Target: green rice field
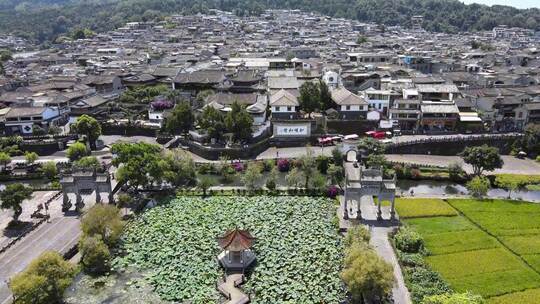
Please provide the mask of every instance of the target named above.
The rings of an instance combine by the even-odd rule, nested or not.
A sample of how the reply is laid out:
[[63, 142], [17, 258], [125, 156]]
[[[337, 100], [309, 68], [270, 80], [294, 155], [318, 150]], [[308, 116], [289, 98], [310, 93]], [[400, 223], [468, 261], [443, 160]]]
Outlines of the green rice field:
[[540, 204], [500, 200], [486, 200], [482, 201], [467, 199], [444, 200], [436, 199], [401, 199], [397, 205], [398, 213], [405, 223], [413, 228], [423, 236], [429, 255], [425, 260], [432, 269], [440, 273], [456, 292], [471, 291], [488, 299], [488, 303], [540, 303]]

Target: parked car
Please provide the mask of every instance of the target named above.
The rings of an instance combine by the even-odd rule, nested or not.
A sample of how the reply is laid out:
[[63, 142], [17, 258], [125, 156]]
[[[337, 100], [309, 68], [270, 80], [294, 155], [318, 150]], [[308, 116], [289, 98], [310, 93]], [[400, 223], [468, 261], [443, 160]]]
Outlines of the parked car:
[[377, 139], [385, 139], [386, 137], [386, 132], [384, 131], [369, 131], [365, 133], [365, 134], [369, 137]]
[[344, 136], [344, 139], [347, 140], [354, 140], [359, 139], [359, 136], [356, 134], [352, 134]]

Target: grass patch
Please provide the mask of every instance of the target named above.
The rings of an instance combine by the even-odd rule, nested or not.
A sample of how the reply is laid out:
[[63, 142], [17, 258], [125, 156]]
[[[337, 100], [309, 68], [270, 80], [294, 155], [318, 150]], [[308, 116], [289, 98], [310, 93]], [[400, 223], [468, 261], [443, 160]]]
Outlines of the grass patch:
[[506, 304], [510, 303], [529, 304], [538, 304], [540, 297], [540, 289], [532, 289], [524, 291], [508, 294], [502, 296], [490, 298], [487, 302], [489, 304]]
[[473, 230], [478, 229], [477, 227], [473, 225], [470, 221], [463, 217], [459, 216], [453, 217], [445, 217], [423, 218], [419, 218], [407, 219], [406, 223], [413, 228], [422, 235], [426, 236], [432, 234], [436, 234], [448, 232], [453, 232]]
[[531, 255], [524, 255], [523, 257], [531, 267], [540, 272], [540, 254], [535, 254]]
[[397, 198], [396, 201], [396, 209], [400, 217], [404, 219], [407, 218], [431, 217], [440, 216], [453, 216], [458, 215], [456, 211], [444, 201], [440, 199], [407, 199]]
[[526, 185], [525, 188], [530, 191], [540, 191], [540, 184], [534, 184], [530, 185]]
[[520, 255], [539, 254], [540, 252], [540, 240], [539, 235], [524, 235], [526, 236], [521, 236], [501, 237], [500, 240], [515, 252]]
[[424, 238], [426, 245], [429, 249], [430, 253], [434, 255], [454, 253], [483, 249], [495, 248], [501, 246], [496, 239], [479, 230], [470, 230], [468, 231], [448, 232], [446, 233], [432, 234], [424, 236]]
[[[532, 175], [510, 174], [497, 174], [494, 176], [505, 180], [511, 180], [516, 183], [521, 187], [528, 185], [535, 184], [540, 184], [540, 175]], [[499, 186], [504, 186], [502, 185], [496, 185]]]
[[[528, 268], [522, 268], [518, 270], [499, 271], [458, 278], [450, 279], [449, 282], [456, 291], [460, 292], [473, 291], [487, 298], [506, 294], [527, 289], [536, 288], [540, 287], [540, 282], [538, 279], [539, 276], [535, 272]], [[506, 302], [511, 303], [521, 303], [519, 302]]]
[[471, 251], [462, 252], [443, 255], [430, 256], [426, 258], [428, 264], [439, 272], [446, 279], [464, 278], [463, 277], [499, 271], [526, 269], [524, 264], [514, 255], [508, 251], [502, 248]]

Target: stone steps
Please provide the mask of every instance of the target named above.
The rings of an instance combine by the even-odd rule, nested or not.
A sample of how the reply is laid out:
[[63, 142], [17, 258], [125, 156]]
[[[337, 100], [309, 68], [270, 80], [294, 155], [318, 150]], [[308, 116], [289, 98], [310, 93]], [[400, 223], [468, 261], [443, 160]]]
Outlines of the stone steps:
[[217, 287], [218, 291], [225, 296], [228, 300], [223, 304], [245, 304], [250, 303], [250, 297], [242, 291], [239, 287], [241, 285], [245, 282], [245, 276], [240, 273], [233, 273], [229, 274], [225, 277], [225, 281], [221, 280], [218, 282]]

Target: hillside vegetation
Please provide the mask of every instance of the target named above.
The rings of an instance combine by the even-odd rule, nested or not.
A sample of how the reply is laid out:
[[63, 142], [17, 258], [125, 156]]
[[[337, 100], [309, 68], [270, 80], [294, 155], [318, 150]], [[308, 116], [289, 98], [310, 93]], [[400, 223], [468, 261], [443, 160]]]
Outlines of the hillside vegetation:
[[0, 31], [11, 32], [39, 41], [53, 40], [59, 36], [72, 32], [77, 28], [87, 28], [97, 32], [113, 29], [129, 21], [142, 21], [158, 19], [173, 13], [181, 13], [188, 14], [201, 12], [206, 13], [208, 9], [215, 8], [234, 12], [238, 15], [258, 15], [266, 9], [298, 9], [317, 12], [334, 17], [340, 17], [384, 24], [409, 26], [412, 15], [424, 15], [425, 19], [424, 27], [430, 31], [455, 33], [461, 31], [491, 30], [494, 26], [502, 24], [540, 30], [540, 9], [528, 9], [522, 10], [507, 6], [489, 6], [474, 4], [466, 5], [457, 0], [357, 0], [353, 1], [339, 0], [324, 1], [320, 0], [161, 0], [34, 0], [27, 1], [0, 0]]

